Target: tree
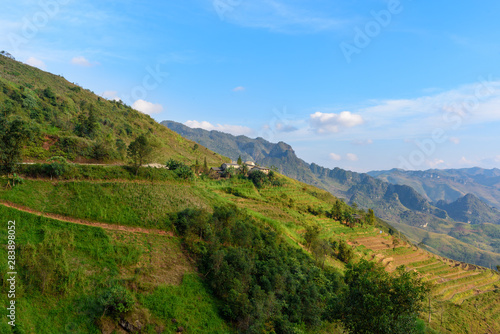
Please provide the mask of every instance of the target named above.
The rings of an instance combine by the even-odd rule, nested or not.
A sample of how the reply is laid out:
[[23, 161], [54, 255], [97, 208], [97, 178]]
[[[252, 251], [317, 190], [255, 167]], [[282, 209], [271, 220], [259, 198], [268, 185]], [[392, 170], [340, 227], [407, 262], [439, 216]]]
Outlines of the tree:
[[203, 171], [204, 173], [208, 173], [209, 169], [208, 167], [206, 155], [204, 158]]
[[200, 167], [200, 165], [198, 159], [197, 160], [196, 158], [195, 163], [193, 166], [194, 171], [197, 173], [199, 173]]
[[309, 249], [311, 249], [311, 245], [318, 239], [320, 232], [320, 227], [317, 225], [312, 225], [314, 226], [309, 226], [306, 228], [306, 232], [304, 237], [306, 242], [306, 247]]
[[240, 155], [237, 160], [237, 164], [240, 165], [242, 165], [242, 160], [241, 155]]
[[415, 272], [406, 272], [403, 266], [399, 267], [394, 276], [386, 272], [382, 266], [373, 262], [362, 260], [356, 264], [348, 264], [344, 279], [346, 287], [342, 293], [335, 296], [329, 301], [327, 317], [330, 320], [340, 320], [351, 333], [416, 333], [416, 323], [417, 317], [424, 307], [423, 303], [429, 291], [428, 287], [422, 281]]
[[143, 165], [150, 157], [153, 151], [152, 145], [150, 143], [146, 135], [143, 134], [138, 137], [128, 146], [127, 153], [128, 157], [131, 159], [132, 165], [135, 170], [135, 174], [138, 174], [139, 167]]
[[321, 239], [316, 239], [313, 243], [311, 249], [312, 253], [316, 260], [318, 264], [321, 264], [321, 268], [324, 269], [324, 264], [327, 256], [332, 254], [332, 249], [331, 245], [327, 240]]
[[75, 127], [75, 132], [78, 136], [85, 137], [93, 138], [97, 132], [98, 126], [98, 121], [93, 105], [89, 111], [88, 117], [81, 113], [78, 117], [78, 121]]
[[338, 253], [337, 258], [342, 261], [346, 263], [350, 262], [354, 255], [354, 253], [353, 249], [345, 240], [341, 240], [338, 245]]
[[342, 214], [341, 222], [345, 222], [346, 225], [351, 226], [354, 220], [354, 218], [351, 212], [347, 211], [344, 211]]
[[396, 248], [400, 243], [399, 239], [395, 238], [393, 238], [393, 243], [392, 241], [393, 245], [393, 250], [397, 249]]
[[369, 225], [374, 225], [375, 219], [375, 217], [373, 209], [368, 209], [368, 214], [365, 219], [366, 224]]
[[1, 172], [8, 174], [15, 172], [19, 163], [22, 161], [22, 149], [25, 143], [28, 138], [27, 123], [20, 119], [15, 119], [9, 123], [4, 116], [0, 115], [0, 168]]
[[331, 212], [331, 217], [335, 220], [340, 221], [342, 218], [343, 209], [342, 211], [342, 205], [341, 201], [337, 200], [333, 206]]

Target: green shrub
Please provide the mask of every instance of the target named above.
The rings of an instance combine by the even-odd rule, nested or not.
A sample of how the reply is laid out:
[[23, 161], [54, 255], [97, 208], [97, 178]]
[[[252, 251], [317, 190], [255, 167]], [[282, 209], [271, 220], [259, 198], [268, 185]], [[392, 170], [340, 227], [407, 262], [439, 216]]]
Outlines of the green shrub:
[[169, 159], [166, 163], [166, 167], [170, 170], [175, 170], [183, 165], [185, 165], [181, 162], [173, 159]]
[[56, 157], [53, 157], [48, 160], [49, 164], [45, 164], [45, 169], [46, 175], [50, 176], [51, 177], [59, 178], [66, 175], [71, 170], [71, 166], [70, 165], [64, 157], [58, 156], [54, 156]]
[[134, 307], [135, 301], [131, 292], [124, 287], [120, 285], [115, 285], [108, 289], [105, 290], [100, 300], [102, 305], [104, 309], [103, 313], [116, 317], [118, 317], [123, 314], [129, 311]]
[[194, 178], [194, 174], [190, 167], [179, 161], [173, 159], [169, 159], [166, 164], [166, 166], [169, 170], [174, 171], [178, 178], [184, 179], [186, 180]]

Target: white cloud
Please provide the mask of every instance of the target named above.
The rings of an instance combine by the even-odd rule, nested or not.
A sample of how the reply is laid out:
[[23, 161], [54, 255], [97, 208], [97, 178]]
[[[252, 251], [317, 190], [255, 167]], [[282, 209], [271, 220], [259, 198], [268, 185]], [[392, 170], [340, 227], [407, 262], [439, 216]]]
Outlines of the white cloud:
[[330, 159], [335, 160], [333, 161], [338, 161], [342, 160], [342, 157], [339, 155], [334, 153], [330, 153]]
[[438, 167], [438, 166], [443, 164], [445, 163], [444, 160], [440, 159], [435, 159], [433, 160], [427, 160], [426, 163], [429, 167], [433, 169]]
[[463, 155], [459, 162], [460, 166], [461, 165], [473, 166], [475, 163], [473, 161], [469, 160], [464, 156]]
[[222, 132], [229, 133], [235, 135], [244, 135], [249, 136], [253, 134], [253, 130], [248, 127], [236, 125], [230, 125], [226, 124], [222, 125], [220, 124], [214, 125], [206, 121], [201, 121], [201, 122], [194, 120], [189, 120], [184, 123], [187, 127], [195, 128], [199, 128], [204, 129], [210, 131], [214, 130]]
[[118, 92], [116, 91], [106, 91], [102, 93], [101, 96], [109, 100], [113, 100], [118, 101], [122, 100], [118, 97]]
[[75, 65], [86, 67], [91, 67], [96, 65], [99, 63], [92, 63], [84, 57], [83, 56], [80, 56], [72, 58], [71, 63]]
[[161, 113], [163, 110], [163, 106], [160, 104], [154, 104], [150, 102], [143, 100], [139, 99], [132, 104], [132, 108], [133, 108], [143, 113], [148, 115]]
[[46, 70], [46, 65], [43, 61], [38, 59], [34, 57], [31, 57], [27, 59], [26, 64], [30, 65], [31, 66], [36, 67], [43, 70]]
[[360, 115], [354, 114], [348, 111], [344, 111], [339, 114], [331, 113], [323, 113], [319, 111], [315, 113], [310, 115], [310, 123], [312, 127], [316, 132], [321, 134], [326, 133], [334, 133], [338, 132], [343, 128], [348, 128], [360, 125], [364, 122], [363, 117]]
[[435, 94], [408, 99], [378, 100], [368, 102], [370, 106], [357, 110], [370, 125], [369, 129], [377, 134], [369, 134], [373, 137], [385, 138], [389, 136], [393, 138], [411, 135], [430, 135], [434, 129], [440, 128], [445, 130], [450, 129], [456, 130], [466, 124], [477, 124], [495, 121], [500, 121], [500, 81], [496, 81], [491, 78], [479, 78], [478, 82], [461, 86], [455, 89], [450, 90]]
[[348, 153], [347, 155], [347, 159], [351, 161], [358, 161], [359, 159], [357, 155], [352, 153]]
[[245, 87], [241, 86], [237, 86], [239, 87], [236, 87], [232, 90], [235, 92], [240, 92], [245, 91]]
[[454, 137], [450, 137], [449, 140], [452, 143], [458, 145], [460, 142], [460, 138]]

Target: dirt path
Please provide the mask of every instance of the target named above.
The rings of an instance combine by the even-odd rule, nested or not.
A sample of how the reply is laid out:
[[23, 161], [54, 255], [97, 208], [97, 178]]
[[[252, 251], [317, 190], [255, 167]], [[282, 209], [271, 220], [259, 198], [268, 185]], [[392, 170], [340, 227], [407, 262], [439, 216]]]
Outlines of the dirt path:
[[89, 226], [99, 227], [104, 229], [118, 231], [124, 231], [134, 233], [154, 234], [172, 236], [174, 234], [170, 231], [166, 232], [161, 230], [127, 226], [110, 224], [102, 223], [71, 217], [50, 213], [46, 213], [39, 211], [34, 210], [25, 206], [17, 204], [3, 200], [0, 200], [0, 205], [11, 208], [17, 209], [17, 210], [46, 217], [57, 220], [65, 222]]

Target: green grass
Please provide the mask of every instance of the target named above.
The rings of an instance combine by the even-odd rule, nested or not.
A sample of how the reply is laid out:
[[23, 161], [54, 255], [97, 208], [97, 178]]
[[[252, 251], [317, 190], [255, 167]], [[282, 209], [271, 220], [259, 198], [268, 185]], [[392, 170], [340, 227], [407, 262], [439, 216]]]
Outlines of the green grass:
[[132, 183], [114, 182], [94, 183], [86, 181], [54, 182], [28, 180], [9, 191], [0, 191], [0, 198], [9, 201], [26, 206], [38, 211], [66, 215], [78, 218], [93, 220], [114, 224], [160, 228], [167, 229], [171, 227], [169, 219], [170, 214], [190, 207], [209, 208], [216, 199], [214, 195], [202, 188], [194, 187], [189, 183], [176, 182], [162, 183]]
[[[158, 287], [152, 294], [142, 294], [139, 298], [142, 304], [150, 310], [155, 316], [164, 321], [166, 328], [169, 332], [175, 332], [179, 326], [184, 328], [187, 333], [214, 334], [232, 333], [231, 328], [222, 320], [218, 314], [216, 302], [210, 294], [205, 289], [198, 275], [194, 274], [184, 276], [181, 286], [164, 286]], [[176, 319], [176, 323], [172, 323], [172, 319]]]
[[[214, 333], [228, 328], [214, 311], [214, 302], [195, 274], [190, 274], [180, 287], [157, 283], [158, 279], [170, 280], [173, 275], [182, 276], [182, 271], [191, 270], [189, 266], [183, 265], [179, 267], [179, 258], [183, 258], [179, 240], [157, 235], [132, 234], [124, 232], [111, 232], [98, 228], [62, 222], [0, 206], [0, 215], [3, 219], [0, 238], [4, 244], [7, 239], [7, 220], [16, 220], [16, 269], [18, 273], [16, 285], [17, 317], [16, 327], [19, 333], [55, 334], [66, 333], [102, 333], [95, 325], [103, 312], [99, 299], [104, 289], [113, 284], [125, 285], [134, 295], [137, 301], [135, 312], [139, 314], [148, 312], [141, 300], [152, 293], [155, 296], [166, 296], [168, 291], [182, 300], [182, 296], [189, 296], [196, 291], [197, 295], [197, 312], [193, 311], [189, 316], [198, 319], [199, 323], [189, 318], [187, 328], [193, 324], [198, 324], [192, 329], [199, 328], [201, 333], [207, 330]], [[7, 284], [3, 280], [0, 289], [0, 305], [2, 305], [0, 324], [0, 333], [14, 333], [7, 323], [6, 310], [3, 306], [7, 304]], [[157, 326], [171, 326], [171, 322], [153, 316], [149, 318], [151, 332]], [[9, 272], [6, 261], [0, 261], [1, 273]], [[2, 260], [7, 257], [6, 249], [2, 246], [0, 253]], [[187, 310], [180, 307], [180, 312]]]

